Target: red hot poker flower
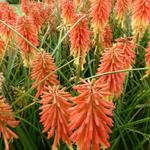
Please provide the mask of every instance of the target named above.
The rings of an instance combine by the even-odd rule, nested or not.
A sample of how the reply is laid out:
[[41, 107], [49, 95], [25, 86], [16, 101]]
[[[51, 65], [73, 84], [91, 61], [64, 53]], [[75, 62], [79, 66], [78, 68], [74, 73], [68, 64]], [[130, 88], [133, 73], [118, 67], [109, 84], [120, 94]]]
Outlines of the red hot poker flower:
[[73, 1], [69, 0], [63, 0], [60, 4], [61, 16], [64, 22], [64, 24], [68, 24], [72, 25], [74, 23], [74, 19], [76, 16], [75, 7]]
[[131, 2], [131, 0], [117, 0], [116, 5], [117, 19], [119, 24], [123, 25], [124, 22], [127, 14], [128, 12], [129, 6]]
[[41, 117], [40, 118], [40, 122], [43, 124], [44, 128], [43, 132], [48, 132], [48, 139], [52, 137], [55, 133], [54, 143], [53, 144], [53, 149], [55, 149], [56, 148], [59, 141], [61, 139], [68, 144], [70, 144], [70, 140], [69, 137], [71, 133], [68, 126], [69, 116], [68, 110], [71, 106], [71, 105], [68, 101], [71, 97], [71, 96], [67, 91], [66, 93], [63, 89], [59, 89], [59, 86], [50, 86], [46, 87], [44, 92], [43, 93], [41, 103], [42, 105], [40, 109], [43, 111], [40, 113]]
[[133, 2], [132, 15], [132, 25], [133, 33], [135, 40], [138, 40], [142, 38], [144, 34], [144, 33], [148, 26], [150, 22], [150, 0], [136, 0]]
[[111, 4], [112, 4], [110, 0], [91, 0], [91, 5], [90, 14], [92, 19], [91, 20], [92, 25], [93, 27], [94, 33], [102, 33], [102, 32], [107, 24], [109, 18], [109, 14], [111, 10]]
[[37, 29], [38, 30], [40, 29], [43, 24], [49, 17], [50, 16], [51, 16], [53, 12], [51, 11], [53, 10], [51, 5], [44, 5], [44, 4], [40, 2], [30, 1], [23, 0], [22, 3], [22, 10], [26, 15], [31, 17], [32, 18]]
[[74, 88], [79, 94], [80, 95], [74, 98], [73, 97], [73, 101], [76, 105], [70, 109], [70, 129], [75, 132], [73, 132], [71, 136], [71, 138], [77, 145], [80, 150], [88, 150], [92, 149], [94, 150], [98, 150], [100, 149], [100, 145], [104, 148], [108, 148], [110, 145], [108, 141], [109, 137], [109, 133], [111, 133], [111, 129], [109, 128], [113, 126], [113, 121], [111, 118], [113, 115], [112, 111], [114, 107], [113, 103], [111, 102], [105, 101], [105, 98], [111, 93], [106, 92], [108, 87], [104, 84], [96, 84], [93, 82], [88, 81], [90, 82], [83, 81], [83, 84], [75, 86], [74, 87]]
[[[123, 50], [119, 48], [121, 47], [117, 45], [115, 45], [111, 48], [105, 49], [104, 53], [102, 55], [100, 66], [99, 66], [97, 74], [100, 74], [108, 72], [112, 72], [122, 70], [124, 69], [124, 57]], [[121, 93], [123, 88], [123, 85], [125, 77], [125, 73], [117, 73], [113, 74], [110, 74], [99, 77], [99, 82], [107, 83], [109, 91], [110, 92], [112, 93], [112, 97], [116, 97], [120, 96]]]
[[[34, 22], [32, 18], [27, 16], [22, 16], [18, 18], [17, 27], [17, 31], [36, 47], [37, 47], [39, 43], [38, 40], [38, 34], [36, 29], [36, 25], [35, 27]], [[30, 59], [33, 55], [35, 53], [35, 49], [29, 44], [21, 37], [18, 34], [17, 39], [17, 43], [20, 47], [22, 52], [23, 59], [25, 62], [30, 60]]]
[[124, 69], [131, 69], [131, 68], [136, 56], [134, 49], [135, 47], [135, 43], [134, 45], [133, 41], [130, 41], [129, 38], [121, 38], [117, 39], [117, 41], [118, 49], [119, 47], [121, 51], [121, 48], [123, 50], [124, 60]]
[[[34, 80], [33, 85], [37, 90], [36, 97], [39, 97], [42, 93], [45, 87], [46, 86], [50, 84], [51, 85], [55, 85], [59, 84], [59, 81], [57, 79], [57, 75], [55, 74], [55, 70], [57, 69], [53, 61], [53, 59], [49, 53], [46, 53], [43, 49], [43, 51], [37, 53], [34, 58], [32, 62], [31, 63], [31, 68], [32, 70], [31, 75], [31, 79]], [[39, 85], [36, 86], [36, 84], [38, 84], [39, 82]], [[42, 80], [45, 78], [45, 79], [43, 82]]]
[[[84, 19], [83, 17], [71, 31], [70, 34], [71, 47], [70, 52], [71, 50], [71, 56], [72, 54], [74, 58], [77, 58], [74, 63], [78, 66], [80, 65], [81, 69], [83, 69], [83, 66], [85, 62], [85, 58], [87, 53], [89, 49], [90, 43], [90, 33], [88, 29], [87, 20], [85, 16]], [[82, 16], [78, 17], [77, 17], [76, 21], [78, 21], [78, 19]]]
[[[0, 19], [10, 26], [14, 28], [15, 28], [16, 24], [16, 13], [12, 7], [11, 7], [6, 3], [2, 3], [0, 6]], [[4, 42], [8, 42], [7, 41], [12, 39], [14, 35], [14, 32], [8, 27], [4, 24], [2, 23], [0, 23], [0, 35], [2, 38]]]
[[6, 102], [5, 104], [5, 100], [1, 95], [0, 97], [0, 136], [2, 135], [5, 145], [5, 149], [8, 150], [9, 150], [9, 144], [8, 140], [12, 139], [13, 138], [17, 139], [19, 137], [9, 128], [15, 128], [19, 123], [19, 121], [16, 121], [14, 117], [14, 113], [13, 113], [11, 108]]

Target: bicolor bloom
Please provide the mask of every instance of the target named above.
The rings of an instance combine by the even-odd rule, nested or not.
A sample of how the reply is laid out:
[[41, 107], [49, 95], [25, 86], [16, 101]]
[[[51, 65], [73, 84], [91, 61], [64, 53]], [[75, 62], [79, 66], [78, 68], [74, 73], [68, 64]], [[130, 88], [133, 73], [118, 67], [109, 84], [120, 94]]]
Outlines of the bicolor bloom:
[[93, 30], [95, 34], [102, 33], [102, 32], [107, 24], [108, 22], [109, 16], [111, 9], [111, 4], [112, 4], [110, 0], [91, 0], [91, 7], [90, 11], [91, 21], [92, 27], [93, 25]]
[[73, 1], [69, 0], [63, 0], [60, 4], [60, 8], [61, 16], [63, 20], [64, 24], [68, 24], [72, 25], [74, 22], [74, 20], [76, 16], [75, 7]]
[[129, 8], [131, 1], [132, 0], [117, 0], [116, 5], [116, 9], [117, 17], [116, 15], [119, 24], [121, 24], [123, 26], [125, 19], [128, 13]]
[[37, 53], [34, 58], [32, 62], [31, 63], [31, 68], [32, 70], [31, 75], [31, 79], [35, 81], [33, 82], [32, 86], [36, 88], [37, 91], [36, 96], [37, 97], [39, 97], [42, 93], [45, 87], [45, 86], [50, 85], [55, 85], [59, 84], [59, 81], [57, 80], [57, 76], [55, 72], [55, 71], [57, 68], [54, 63], [53, 59], [49, 53], [46, 53], [43, 49], [43, 51]]
[[102, 43], [101, 43], [103, 48], [107, 48], [112, 47], [113, 43], [112, 44], [113, 39], [113, 35], [111, 26], [107, 25], [104, 30], [102, 34]]
[[145, 32], [145, 31], [149, 25], [150, 21], [150, 0], [136, 0], [133, 2], [132, 15], [132, 26], [134, 38], [136, 41], [142, 38]]
[[132, 67], [132, 65], [135, 59], [136, 55], [135, 50], [134, 52], [135, 47], [135, 43], [134, 45], [133, 41], [129, 40], [129, 38], [121, 38], [117, 39], [117, 45], [118, 49], [123, 50], [124, 60], [123, 59], [124, 65], [124, 69], [131, 69]]
[[[147, 68], [148, 67], [150, 67], [150, 42], [149, 42], [147, 47], [146, 50], [145, 59]], [[146, 72], [146, 76], [150, 75], [150, 70], [149, 68]]]
[[5, 52], [5, 49], [4, 51], [5, 47], [4, 49], [4, 43], [1, 39], [0, 41], [0, 60], [2, 58]]
[[13, 112], [11, 107], [5, 102], [5, 98], [1, 96], [0, 97], [0, 135], [3, 139], [5, 144], [5, 149], [8, 150], [9, 150], [9, 144], [8, 140], [12, 139], [13, 138], [17, 139], [19, 137], [10, 129], [12, 128], [16, 128], [19, 123], [19, 121], [15, 120], [15, 116]]
[[[106, 49], [102, 55], [101, 62], [99, 66], [97, 74], [101, 74], [104, 73], [117, 71], [125, 69], [124, 68], [124, 57], [123, 50], [119, 47], [116, 45], [113, 46], [113, 47]], [[123, 88], [123, 86], [125, 78], [125, 73], [111, 73], [113, 74], [104, 75], [99, 77], [99, 82], [107, 83], [108, 88], [111, 93], [111, 96], [114, 97], [118, 98], [122, 92]]]
[[109, 133], [113, 132], [109, 128], [113, 126], [113, 121], [111, 117], [113, 116], [112, 110], [114, 109], [114, 106], [112, 102], [109, 102], [104, 99], [110, 94], [107, 90], [107, 86], [104, 84], [95, 84], [94, 82], [88, 81], [89, 82], [83, 81], [84, 82], [80, 85], [74, 86], [74, 89], [80, 94], [72, 99], [75, 104], [75, 106], [71, 108], [70, 109], [70, 130], [74, 131], [71, 136], [71, 139], [75, 142], [76, 142], [78, 149], [83, 150], [88, 150], [92, 149], [94, 150], [98, 150], [101, 148], [98, 146], [102, 146], [104, 148], [108, 148], [110, 145], [108, 141], [109, 137]]
[[[7, 26], [12, 26], [10, 27], [15, 28], [16, 24], [16, 13], [12, 7], [10, 7], [7, 3], [3, 3], [0, 5], [0, 9], [3, 9], [1, 10], [0, 11], [0, 19], [5, 23], [0, 23], [0, 35], [4, 42], [8, 42], [8, 40], [11, 40], [13, 38], [14, 34], [14, 32]], [[8, 25], [5, 25], [6, 24]]]
[[[36, 47], [37, 47], [39, 43], [38, 40], [38, 33], [36, 29], [36, 27], [32, 18], [27, 16], [20, 16], [22, 17], [18, 17], [17, 27], [17, 31], [25, 38], [30, 42]], [[18, 44], [20, 48], [22, 53], [22, 57], [24, 61], [25, 65], [27, 65], [32, 57], [33, 57], [34, 53], [36, 52], [34, 48], [27, 42], [21, 37], [18, 34], [17, 36], [17, 40], [16, 38], [17, 44]]]
[[48, 139], [55, 135], [54, 139], [53, 148], [55, 150], [60, 139], [66, 143], [66, 144], [70, 145], [70, 140], [69, 138], [71, 133], [69, 129], [69, 125], [68, 123], [69, 119], [69, 115], [68, 110], [71, 106], [71, 104], [67, 101], [71, 99], [71, 95], [67, 92], [66, 93], [63, 89], [59, 89], [59, 86], [47, 86], [44, 91], [42, 96], [41, 97], [42, 99], [40, 103], [43, 105], [39, 108], [43, 111], [40, 114], [40, 122], [43, 124], [44, 128], [43, 132], [48, 132]]
[[[80, 67], [83, 71], [83, 66], [85, 62], [85, 58], [88, 51], [89, 51], [90, 41], [90, 33], [88, 29], [87, 21], [86, 17], [82, 16], [75, 18], [77, 22], [79, 18], [80, 19], [81, 19], [76, 25], [71, 31], [70, 34], [71, 47], [70, 52], [71, 50], [71, 56], [72, 54], [74, 58], [76, 58], [74, 62], [75, 64], [75, 65], [79, 66], [80, 64]], [[82, 20], [81, 18], [79, 17], [82, 17]]]

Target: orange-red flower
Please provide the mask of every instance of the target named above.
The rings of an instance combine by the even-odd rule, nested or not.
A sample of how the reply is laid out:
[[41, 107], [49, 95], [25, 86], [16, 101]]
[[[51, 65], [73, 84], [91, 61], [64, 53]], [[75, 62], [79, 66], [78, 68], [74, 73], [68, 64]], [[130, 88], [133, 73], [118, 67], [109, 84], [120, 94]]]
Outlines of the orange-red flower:
[[103, 47], [103, 48], [107, 48], [112, 47], [113, 36], [112, 29], [109, 25], [107, 25], [104, 30], [102, 34], [102, 43], [101, 43]]
[[[57, 69], [53, 61], [53, 59], [50, 54], [45, 52], [46, 51], [40, 51], [42, 52], [38, 52], [35, 56], [32, 62], [31, 63], [32, 72], [31, 73], [31, 79], [34, 80], [33, 85], [37, 90], [36, 97], [39, 97], [42, 93], [45, 87], [46, 86], [50, 84], [51, 85], [55, 85], [59, 84], [59, 81], [57, 80], [57, 76], [55, 72], [56, 68]], [[38, 85], [35, 84], [40, 84]], [[43, 80], [45, 81], [42, 81]]]
[[150, 0], [136, 0], [133, 2], [132, 15], [132, 26], [134, 38], [137, 40], [143, 37], [144, 33], [148, 26], [150, 22]]
[[76, 16], [75, 7], [73, 1], [69, 0], [63, 0], [60, 4], [61, 16], [63, 20], [64, 24], [71, 24], [71, 26], [74, 22], [74, 20]]
[[91, 0], [91, 5], [90, 14], [92, 19], [91, 20], [92, 25], [93, 27], [94, 33], [102, 33], [102, 32], [107, 24], [109, 17], [109, 16], [111, 9], [111, 4], [112, 4], [110, 0]]
[[[70, 35], [71, 47], [70, 52], [71, 50], [71, 56], [72, 54], [74, 58], [76, 58], [74, 62], [78, 67], [80, 65], [81, 69], [83, 69], [83, 66], [85, 62], [85, 58], [87, 53], [89, 49], [90, 43], [90, 33], [88, 29], [87, 21], [86, 17], [83, 17], [75, 27], [71, 30]], [[78, 17], [77, 17], [76, 21], [79, 21], [77, 20], [81, 18], [80, 17], [81, 17], [83, 16]]]
[[[0, 19], [8, 25], [14, 28], [15, 28], [16, 22], [16, 13], [12, 7], [10, 7], [7, 3], [3, 3], [1, 4], [0, 5]], [[12, 39], [14, 35], [14, 32], [8, 27], [4, 24], [2, 23], [0, 23], [0, 35], [2, 39], [6, 42], [7, 42], [7, 41]]]
[[[32, 18], [27, 16], [20, 16], [22, 17], [18, 17], [17, 27], [17, 31], [36, 47], [37, 47], [39, 43], [38, 40], [38, 34], [36, 28], [36, 27]], [[21, 37], [18, 34], [17, 36], [17, 40], [16, 38], [17, 43], [20, 47], [21, 49], [24, 62], [29, 61], [32, 56], [35, 52], [35, 49]], [[26, 63], [25, 64], [26, 66]]]
[[119, 24], [123, 25], [123, 24], [128, 13], [130, 2], [131, 4], [131, 0], [117, 0], [116, 5], [117, 19]]
[[44, 128], [43, 132], [48, 132], [48, 139], [52, 137], [55, 133], [54, 143], [53, 144], [53, 149], [55, 149], [60, 139], [68, 144], [70, 144], [70, 140], [69, 137], [71, 133], [69, 129], [68, 120], [69, 122], [69, 116], [68, 109], [69, 109], [71, 105], [68, 101], [71, 97], [71, 96], [67, 91], [66, 93], [63, 89], [59, 89], [59, 86], [50, 86], [46, 87], [44, 92], [43, 93], [41, 103], [42, 105], [40, 109], [43, 111], [40, 113], [41, 117], [40, 116], [40, 121], [43, 124]]
[[52, 15], [52, 6], [48, 5], [44, 5], [43, 3], [34, 1], [25, 1], [23, 0], [22, 3], [22, 11], [28, 16], [32, 17], [32, 18], [37, 29], [38, 30], [40, 29], [43, 24], [47, 19], [48, 17]]
[[77, 145], [79, 150], [88, 150], [92, 149], [95, 150], [99, 150], [101, 145], [104, 148], [108, 148], [110, 145], [108, 141], [109, 137], [109, 133], [111, 133], [111, 129], [109, 128], [113, 126], [113, 120], [110, 118], [113, 116], [112, 111], [114, 107], [113, 103], [111, 102], [106, 101], [105, 98], [110, 95], [107, 91], [107, 86], [104, 84], [96, 84], [93, 82], [88, 81], [90, 82], [83, 81], [83, 84], [75, 86], [74, 85], [74, 89], [79, 93], [79, 96], [73, 98], [73, 102], [76, 103], [74, 107], [70, 108], [70, 129], [75, 132], [73, 132], [71, 136], [71, 138]]
[[[104, 73], [117, 71], [125, 69], [124, 68], [124, 55], [123, 50], [118, 47], [118, 45], [114, 45], [113, 47], [106, 49], [102, 55], [100, 66], [99, 66], [97, 74], [101, 74]], [[99, 82], [107, 83], [109, 91], [111, 92], [113, 98], [114, 96], [116, 97], [120, 96], [121, 93], [123, 88], [123, 85], [125, 77], [125, 73], [114, 73], [112, 74], [104, 75], [99, 77]]]
[[19, 123], [19, 121], [15, 120], [14, 115], [13, 111], [12, 113], [12, 108], [6, 103], [5, 102], [5, 97], [4, 99], [1, 95], [0, 98], [0, 137], [2, 134], [2, 137], [4, 141], [5, 145], [5, 149], [8, 150], [9, 150], [9, 144], [8, 140], [12, 139], [13, 138], [17, 139], [19, 137], [9, 128], [15, 128]]
[[120, 50], [123, 50], [124, 60], [123, 59], [124, 65], [124, 69], [131, 69], [131, 68], [136, 56], [134, 49], [135, 47], [135, 43], [134, 45], [133, 41], [129, 40], [129, 38], [120, 38], [118, 39], [117, 40], [117, 45]]
[[[145, 59], [147, 68], [148, 67], [150, 67], [150, 42], [149, 42], [147, 47], [146, 50]], [[146, 76], [149, 75], [150, 75], [150, 70], [149, 68], [146, 72]]]

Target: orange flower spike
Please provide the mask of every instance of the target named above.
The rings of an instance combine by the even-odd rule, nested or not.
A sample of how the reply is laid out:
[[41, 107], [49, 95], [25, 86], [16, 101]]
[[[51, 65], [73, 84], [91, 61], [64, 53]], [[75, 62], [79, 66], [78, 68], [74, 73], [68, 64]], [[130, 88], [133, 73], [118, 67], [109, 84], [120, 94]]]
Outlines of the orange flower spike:
[[12, 139], [13, 138], [17, 139], [19, 137], [9, 128], [16, 128], [16, 127], [19, 123], [19, 121], [15, 120], [14, 115], [13, 111], [12, 113], [12, 108], [6, 103], [5, 102], [5, 97], [4, 99], [1, 95], [0, 97], [0, 135], [2, 135], [5, 145], [5, 149], [8, 150], [9, 150], [9, 144], [8, 140]]
[[73, 101], [76, 105], [74, 107], [70, 108], [70, 129], [75, 132], [73, 132], [71, 136], [71, 138], [77, 145], [79, 150], [88, 150], [92, 149], [95, 150], [99, 150], [100, 148], [100, 144], [104, 148], [108, 148], [110, 145], [108, 141], [109, 137], [109, 133], [111, 133], [111, 129], [109, 128], [113, 126], [113, 121], [111, 118], [113, 115], [112, 111], [114, 108], [114, 106], [112, 102], [105, 101], [105, 98], [111, 93], [106, 92], [107, 88], [105, 84], [96, 84], [92, 81], [93, 82], [89, 81], [90, 82], [83, 81], [83, 84], [75, 86], [74, 85], [74, 89], [79, 93], [79, 96], [73, 98]]
[[[102, 55], [100, 66], [99, 66], [97, 74], [100, 74], [108, 72], [112, 72], [122, 70], [124, 69], [124, 53], [122, 49], [120, 49], [120, 46], [116, 45], [115, 45], [111, 48], [105, 49], [104, 53]], [[123, 88], [123, 84], [125, 79], [125, 73], [116, 73], [114, 74], [110, 74], [99, 77], [99, 82], [107, 83], [109, 92], [111, 92], [112, 95], [110, 96], [118, 98], [119, 97], [121, 93]]]
[[64, 24], [68, 24], [72, 25], [74, 22], [74, 20], [76, 16], [75, 7], [73, 1], [69, 0], [63, 0], [60, 4], [61, 16], [63, 20]]
[[113, 36], [112, 29], [109, 25], [107, 25], [104, 30], [102, 34], [102, 44], [104, 48], [107, 48], [112, 47]]
[[[146, 50], [145, 59], [147, 68], [148, 67], [150, 67], [150, 42], [149, 42], [147, 47]], [[150, 75], [150, 70], [149, 68], [146, 72], [146, 76]]]
[[[72, 54], [74, 58], [78, 58], [77, 57], [79, 58], [75, 60], [74, 62], [78, 67], [80, 64], [81, 70], [83, 70], [83, 66], [85, 62], [85, 58], [88, 51], [89, 51], [90, 41], [90, 33], [88, 29], [87, 20], [85, 16], [84, 19], [83, 17], [71, 31], [70, 34], [71, 47], [70, 52], [71, 50], [71, 56]], [[76, 19], [77, 22], [79, 18], [80, 18], [79, 16], [78, 19]]]
[[[15, 28], [16, 24], [16, 13], [12, 7], [10, 7], [7, 3], [3, 3], [0, 5], [0, 9], [3, 9], [2, 10], [2, 11], [0, 10], [0, 16], [1, 18], [0, 19], [10, 26], [14, 28]], [[4, 24], [2, 23], [0, 23], [0, 35], [2, 38], [4, 42], [8, 42], [8, 40], [11, 40], [13, 38], [14, 34], [14, 32], [8, 27]]]
[[[27, 16], [22, 16], [18, 18], [17, 27], [17, 31], [36, 47], [39, 45], [38, 38], [38, 34], [36, 29], [36, 25], [35, 27], [34, 22], [32, 18]], [[36, 52], [34, 48], [25, 41], [22, 37], [18, 36], [17, 37], [17, 43], [20, 47], [21, 49], [22, 55], [24, 62], [29, 61], [32, 57], [35, 52]]]
[[44, 128], [43, 132], [48, 132], [48, 139], [49, 139], [55, 134], [54, 142], [53, 145], [53, 149], [56, 149], [58, 143], [61, 138], [66, 144], [70, 145], [70, 141], [69, 137], [71, 133], [68, 126], [69, 116], [68, 110], [71, 106], [71, 105], [68, 101], [70, 98], [71, 100], [71, 94], [70, 94], [62, 89], [59, 89], [59, 86], [49, 86], [47, 87], [46, 87], [41, 98], [42, 98], [41, 103], [42, 105], [40, 109], [43, 111], [40, 114], [40, 122], [43, 124]]
[[119, 24], [123, 24], [125, 20], [125, 18], [128, 12], [131, 1], [132, 0], [117, 0], [116, 4], [116, 8], [117, 16], [116, 15]]
[[[34, 81], [32, 85], [32, 86], [36, 88], [37, 92], [35, 97], [39, 97], [42, 93], [44, 89], [44, 87], [50, 84], [51, 85], [55, 85], [59, 84], [59, 81], [57, 79], [57, 74], [56, 76], [55, 71], [57, 68], [54, 63], [53, 59], [49, 53], [46, 53], [43, 49], [43, 51], [37, 53], [34, 58], [32, 62], [31, 63], [31, 68], [32, 70], [31, 75], [31, 79], [34, 80]], [[38, 84], [39, 82], [39, 85], [36, 86], [36, 84]], [[43, 81], [41, 80], [46, 79]]]
[[134, 38], [136, 41], [142, 38], [144, 34], [145, 31], [149, 25], [150, 21], [150, 0], [136, 0], [133, 2], [132, 15], [132, 26]]
[[124, 69], [131, 69], [131, 68], [136, 56], [136, 54], [134, 50], [136, 46], [135, 45], [133, 42], [134, 41], [131, 41], [127, 38], [119, 38], [118, 40], [117, 38], [117, 42], [118, 48], [119, 48], [123, 50], [124, 60]]
[[102, 33], [102, 32], [107, 24], [108, 22], [109, 16], [111, 9], [112, 4], [111, 0], [91, 0], [91, 10], [90, 8], [91, 21], [93, 28], [95, 34]]

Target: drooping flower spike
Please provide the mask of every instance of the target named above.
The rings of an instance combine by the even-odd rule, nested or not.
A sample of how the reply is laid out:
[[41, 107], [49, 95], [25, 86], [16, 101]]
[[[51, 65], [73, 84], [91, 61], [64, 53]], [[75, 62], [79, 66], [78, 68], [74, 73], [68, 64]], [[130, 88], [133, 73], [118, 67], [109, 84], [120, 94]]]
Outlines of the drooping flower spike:
[[135, 0], [134, 2], [133, 0], [132, 16], [132, 26], [134, 38], [135, 41], [139, 41], [143, 36], [145, 32], [145, 31], [148, 27], [150, 22], [150, 0]]
[[[79, 19], [81, 19], [73, 29], [71, 30], [70, 35], [71, 47], [70, 51], [71, 55], [73, 55], [74, 58], [76, 58], [74, 62], [75, 64], [75, 65], [79, 66], [79, 64], [82, 71], [84, 69], [83, 66], [85, 62], [85, 58], [88, 51], [89, 51], [90, 41], [90, 33], [88, 29], [87, 21], [86, 17], [85, 17], [81, 15], [79, 15], [75, 20], [76, 23]], [[82, 20], [81, 18], [82, 16]]]
[[[32, 18], [28, 16], [20, 16], [22, 17], [18, 17], [17, 24], [17, 31], [25, 38], [30, 42], [36, 47], [37, 47], [39, 43], [38, 40], [38, 33], [36, 29], [36, 26], [35, 26], [33, 18]], [[16, 40], [19, 47], [20, 47], [22, 56], [24, 63], [25, 66], [28, 66], [30, 59], [32, 58], [36, 51], [32, 46], [21, 37], [18, 35], [17, 34], [17, 38]]]
[[105, 100], [107, 96], [109, 96], [110, 93], [106, 91], [108, 90], [106, 85], [101, 83], [102, 84], [96, 84], [92, 81], [83, 81], [83, 83], [74, 87], [74, 88], [79, 94], [78, 96], [73, 98], [73, 102], [76, 103], [74, 107], [70, 108], [70, 129], [75, 132], [73, 132], [71, 136], [71, 138], [77, 145], [78, 149], [83, 150], [88, 150], [92, 149], [95, 150], [99, 150], [101, 145], [104, 148], [108, 148], [110, 145], [108, 141], [109, 137], [109, 133], [111, 133], [111, 129], [109, 128], [113, 126], [113, 121], [111, 117], [113, 116], [112, 109], [113, 111], [114, 106], [112, 102], [109, 102]]
[[9, 150], [9, 144], [8, 140], [13, 139], [13, 138], [17, 139], [18, 137], [15, 132], [12, 131], [11, 128], [16, 128], [19, 123], [19, 121], [15, 120], [15, 119], [14, 115], [15, 116], [10, 105], [5, 102], [5, 98], [1, 96], [0, 97], [0, 137], [2, 137], [4, 141], [5, 145], [5, 149], [8, 150]]
[[[100, 61], [101, 62], [98, 69], [97, 74], [100, 74], [108, 72], [112, 72], [122, 70], [124, 70], [124, 53], [122, 49], [120, 49], [120, 45], [119, 47], [116, 43], [113, 47], [106, 49], [105, 50]], [[98, 80], [100, 82], [107, 83], [109, 93], [110, 91], [111, 93], [110, 101], [114, 97], [118, 98], [122, 92], [123, 88], [123, 86], [125, 78], [125, 73], [111, 73], [113, 74], [103, 75], [105, 76], [100, 76]]]
[[71, 106], [71, 105], [72, 104], [67, 101], [71, 99], [71, 95], [67, 92], [66, 92], [62, 89], [59, 88], [59, 86], [47, 86], [44, 91], [42, 96], [40, 97], [42, 98], [41, 102], [42, 106], [39, 108], [43, 111], [40, 114], [40, 122], [43, 124], [44, 128], [43, 132], [48, 132], [48, 139], [55, 135], [52, 149], [56, 149], [58, 143], [60, 139], [67, 144], [70, 145], [70, 138], [71, 133], [69, 129], [69, 125], [68, 123], [69, 119], [69, 115], [68, 110]]
[[90, 10], [91, 22], [93, 29], [94, 33], [97, 34], [102, 33], [102, 32], [107, 24], [108, 23], [109, 15], [111, 10], [112, 2], [109, 0], [91, 0], [91, 8]]
[[[43, 50], [40, 52], [36, 53], [36, 54], [32, 62], [31, 63], [31, 70], [32, 68], [31, 75], [31, 79], [35, 81], [33, 82], [32, 86], [36, 88], [37, 92], [35, 97], [39, 97], [42, 93], [44, 90], [45, 86], [50, 85], [55, 85], [59, 84], [59, 81], [57, 80], [57, 76], [55, 72], [56, 68], [57, 69], [54, 63], [53, 59], [49, 53], [47, 53]], [[36, 87], [36, 84], [40, 84], [38, 85]], [[45, 79], [44, 80], [44, 81], [41, 80]]]
[[119, 23], [123, 28], [124, 26], [124, 22], [127, 16], [130, 4], [131, 4], [131, 0], [117, 0], [116, 5], [116, 10], [117, 16], [116, 17], [118, 21], [118, 25]]

